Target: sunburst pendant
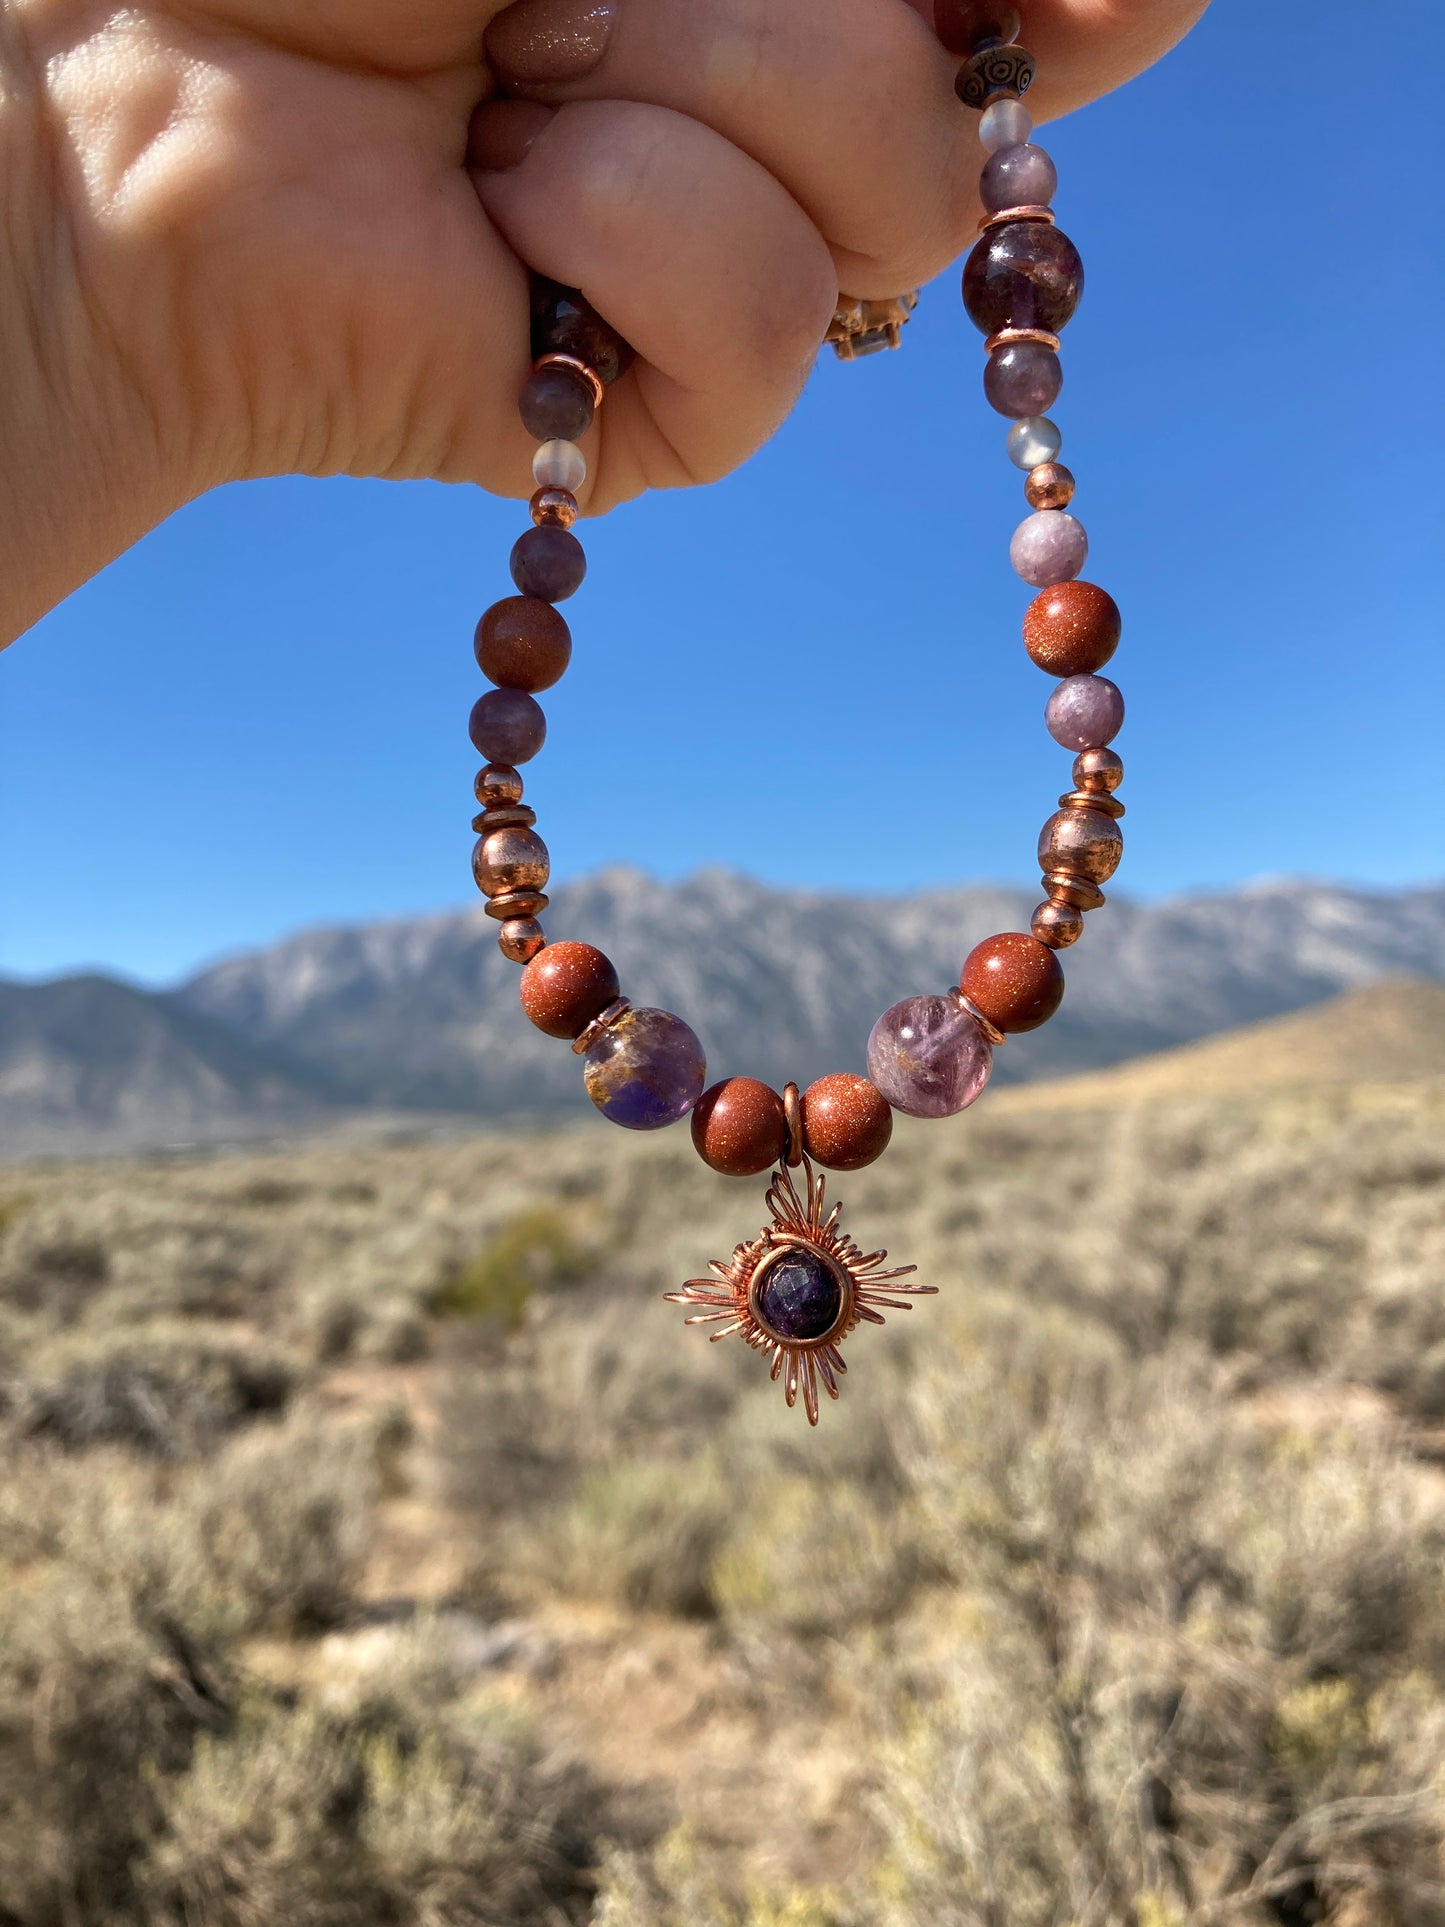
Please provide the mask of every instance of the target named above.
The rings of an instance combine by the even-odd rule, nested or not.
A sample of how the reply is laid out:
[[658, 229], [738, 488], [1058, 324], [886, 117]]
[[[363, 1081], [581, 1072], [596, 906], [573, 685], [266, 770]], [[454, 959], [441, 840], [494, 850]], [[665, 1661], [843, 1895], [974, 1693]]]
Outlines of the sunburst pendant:
[[771, 1378], [782, 1381], [787, 1406], [794, 1407], [800, 1392], [810, 1425], [818, 1424], [820, 1387], [835, 1401], [846, 1367], [839, 1346], [860, 1323], [884, 1324], [882, 1309], [909, 1310], [912, 1298], [936, 1294], [936, 1287], [895, 1283], [917, 1272], [914, 1265], [885, 1269], [887, 1251], [863, 1254], [855, 1241], [840, 1229], [842, 1206], [836, 1202], [825, 1217], [825, 1179], [803, 1158], [805, 1200], [785, 1163], [776, 1169], [765, 1197], [772, 1219], [755, 1240], [737, 1246], [730, 1263], [710, 1262], [711, 1278], [689, 1280], [681, 1290], [664, 1294], [670, 1303], [702, 1308], [685, 1321], [689, 1326], [718, 1325], [709, 1335], [714, 1343], [736, 1333], [752, 1349], [771, 1357]]

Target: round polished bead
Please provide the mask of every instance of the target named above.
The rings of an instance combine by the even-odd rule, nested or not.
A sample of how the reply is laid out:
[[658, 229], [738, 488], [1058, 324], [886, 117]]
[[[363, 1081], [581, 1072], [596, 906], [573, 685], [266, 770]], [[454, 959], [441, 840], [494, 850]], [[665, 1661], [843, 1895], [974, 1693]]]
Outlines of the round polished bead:
[[719, 1082], [706, 1091], [693, 1110], [691, 1124], [693, 1143], [703, 1161], [722, 1175], [741, 1177], [755, 1176], [780, 1161], [787, 1149], [788, 1127], [782, 1098], [764, 1082], [746, 1077], [735, 1077]]
[[1039, 839], [1038, 856], [1043, 872], [1064, 872], [1099, 885], [1113, 875], [1122, 857], [1123, 839], [1119, 824], [1115, 819], [1090, 809], [1065, 808], [1055, 813], [1046, 824]]
[[586, 574], [586, 557], [580, 541], [570, 531], [555, 527], [533, 527], [525, 532], [514, 545], [510, 559], [511, 576], [520, 592], [553, 603], [570, 598], [582, 584]]
[[964, 306], [985, 336], [1006, 328], [1035, 328], [1058, 334], [1075, 312], [1084, 287], [1083, 265], [1075, 246], [1057, 227], [1038, 220], [1016, 220], [988, 230], [970, 253], [963, 275]]
[[1011, 98], [1001, 98], [985, 108], [980, 117], [979, 134], [981, 143], [990, 154], [1011, 146], [1027, 143], [1033, 130], [1032, 117], [1021, 101]]
[[1012, 932], [994, 936], [977, 945], [963, 964], [959, 988], [985, 1018], [1002, 1032], [1018, 1033], [1036, 1029], [1056, 1012], [1064, 992], [1064, 976], [1053, 951], [1035, 936]]
[[980, 187], [981, 204], [988, 213], [997, 213], [1024, 206], [1048, 207], [1057, 189], [1057, 171], [1051, 158], [1043, 148], [1027, 143], [1002, 149], [992, 154], [982, 173]]
[[770, 1336], [798, 1343], [817, 1343], [833, 1332], [845, 1310], [844, 1284], [838, 1265], [815, 1248], [800, 1243], [783, 1246], [759, 1267], [754, 1287], [754, 1302], [759, 1321]]
[[518, 400], [523, 424], [528, 433], [541, 443], [559, 440], [575, 443], [589, 430], [595, 417], [594, 393], [582, 371], [555, 364], [534, 369], [523, 386]]
[[570, 529], [578, 519], [579, 503], [569, 490], [557, 488], [542, 488], [533, 493], [529, 506], [534, 526]]
[[985, 366], [984, 389], [987, 400], [997, 412], [1007, 417], [1034, 417], [1053, 404], [1061, 390], [1063, 379], [1062, 365], [1057, 354], [1043, 343], [1025, 341], [1003, 345], [990, 355]]
[[1061, 509], [1069, 506], [1075, 493], [1076, 485], [1072, 472], [1063, 464], [1052, 463], [1042, 465], [1029, 473], [1025, 486], [1025, 495], [1030, 507], [1036, 510]]
[[1112, 794], [1121, 785], [1124, 774], [1124, 766], [1120, 757], [1112, 749], [1099, 747], [1083, 751], [1076, 758], [1072, 772], [1075, 789], [1088, 793]]
[[1031, 931], [1038, 940], [1054, 949], [1069, 947], [1083, 934], [1084, 913], [1071, 905], [1050, 900], [1040, 904], [1033, 913], [1031, 919]]
[[485, 808], [510, 807], [520, 803], [524, 790], [523, 779], [516, 769], [506, 764], [490, 763], [477, 773], [474, 784], [475, 799]]
[[534, 277], [532, 287], [532, 350], [535, 358], [554, 353], [569, 355], [585, 363], [609, 387], [635, 360], [634, 350], [592, 307], [579, 291], [543, 277]]
[[535, 917], [514, 917], [503, 922], [498, 939], [499, 946], [504, 956], [514, 963], [526, 965], [545, 947], [546, 939], [542, 926]]
[[1045, 672], [1062, 678], [1091, 673], [1103, 667], [1114, 654], [1121, 636], [1122, 618], [1114, 598], [1096, 584], [1072, 579], [1047, 588], [1032, 601], [1024, 617], [1023, 638], [1030, 659]]
[[569, 440], [554, 439], [542, 443], [535, 454], [532, 466], [533, 479], [539, 488], [560, 488], [576, 493], [586, 479], [587, 465], [582, 450]]
[[479, 623], [475, 640], [475, 655], [482, 672], [497, 686], [536, 694], [558, 683], [571, 661], [572, 640], [567, 621], [550, 603], [533, 596], [518, 596], [503, 599], [487, 610]]
[[576, 1039], [589, 1023], [620, 996], [618, 973], [608, 957], [594, 946], [578, 942], [549, 943], [528, 965], [521, 978], [520, 995], [525, 1014], [537, 1028], [556, 1038]]
[[1061, 450], [1062, 436], [1056, 424], [1046, 417], [1040, 416], [1017, 420], [1008, 432], [1006, 447], [1011, 461], [1020, 469], [1031, 471], [1041, 465], [1054, 462]]
[[628, 1129], [651, 1130], [671, 1124], [689, 1113], [703, 1092], [706, 1076], [705, 1056], [696, 1034], [680, 1018], [659, 1009], [634, 1007], [603, 1031], [586, 1056], [584, 1078], [588, 1097], [607, 1119]]
[[806, 1154], [827, 1169], [856, 1170], [873, 1163], [887, 1147], [893, 1132], [892, 1109], [874, 1084], [864, 1077], [841, 1072], [823, 1078], [810, 1085], [801, 1100], [804, 1146]]
[[1070, 514], [1057, 510], [1037, 511], [1025, 519], [1016, 530], [1010, 544], [1010, 560], [1015, 570], [1023, 580], [1036, 587], [1052, 586], [1077, 576], [1087, 560], [1088, 540], [1083, 526]]
[[867, 1062], [870, 1079], [891, 1106], [910, 1115], [934, 1118], [957, 1114], [977, 1099], [986, 1085], [992, 1069], [992, 1049], [976, 1022], [951, 998], [934, 994], [909, 998], [890, 1008], [876, 1023], [868, 1041]]
[[946, 50], [957, 56], [969, 56], [984, 40], [1010, 45], [1021, 31], [1020, 16], [1015, 7], [996, 0], [934, 0], [934, 21], [937, 34]]
[[472, 742], [478, 751], [492, 763], [518, 765], [533, 758], [544, 744], [546, 736], [546, 717], [532, 696], [520, 690], [498, 688], [481, 697], [471, 711], [469, 728]]
[[546, 845], [533, 829], [518, 826], [508, 826], [479, 837], [473, 851], [473, 875], [478, 888], [489, 898], [519, 890], [539, 891], [544, 889], [550, 874], [550, 860]]
[[1117, 734], [1124, 721], [1125, 705], [1121, 691], [1109, 678], [1093, 675], [1075, 675], [1060, 683], [1047, 700], [1045, 719], [1049, 733], [1060, 746], [1074, 752], [1107, 746]]

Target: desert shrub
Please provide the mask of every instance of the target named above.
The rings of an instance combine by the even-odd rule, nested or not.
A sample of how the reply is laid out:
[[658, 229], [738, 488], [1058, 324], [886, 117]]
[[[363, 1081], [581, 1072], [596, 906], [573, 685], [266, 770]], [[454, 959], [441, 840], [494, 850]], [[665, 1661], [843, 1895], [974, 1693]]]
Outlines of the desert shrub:
[[708, 1616], [714, 1612], [713, 1570], [735, 1503], [713, 1461], [705, 1457], [685, 1464], [625, 1459], [598, 1466], [585, 1475], [569, 1502], [515, 1536], [517, 1564], [561, 1590], [586, 1597], [611, 1600], [636, 1610]]
[[920, 1547], [917, 1526], [906, 1506], [881, 1504], [857, 1484], [835, 1479], [817, 1480], [796, 1476], [771, 1479], [740, 1495], [737, 1511], [711, 1572], [710, 1592], [727, 1619], [767, 1631], [843, 1636], [861, 1626], [888, 1621], [903, 1608], [920, 1574]]
[[537, 1291], [575, 1284], [593, 1274], [597, 1260], [579, 1243], [567, 1221], [552, 1209], [541, 1207], [515, 1217], [477, 1256], [448, 1270], [435, 1288], [430, 1307], [437, 1314], [485, 1319], [515, 1330]]
[[837, 1927], [840, 1917], [831, 1898], [801, 1890], [779, 1893], [755, 1893], [742, 1900], [730, 1896], [692, 1831], [685, 1825], [676, 1828], [647, 1853], [613, 1848], [605, 1854], [596, 1909], [593, 1918], [594, 1927]]
[[28, 1365], [30, 1383], [18, 1406], [22, 1429], [73, 1451], [98, 1444], [123, 1444], [158, 1457], [181, 1458], [209, 1448], [220, 1437], [262, 1416], [282, 1411], [290, 1398], [295, 1374], [287, 1361], [270, 1349], [186, 1328], [162, 1327], [75, 1333], [38, 1353]]

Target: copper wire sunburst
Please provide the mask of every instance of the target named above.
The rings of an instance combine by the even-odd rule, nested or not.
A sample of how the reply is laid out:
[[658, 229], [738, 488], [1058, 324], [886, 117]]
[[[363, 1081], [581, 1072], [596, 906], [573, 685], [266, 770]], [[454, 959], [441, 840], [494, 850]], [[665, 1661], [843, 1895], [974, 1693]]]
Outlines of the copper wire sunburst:
[[[882, 1309], [910, 1310], [912, 1298], [937, 1294], [936, 1286], [896, 1284], [917, 1270], [911, 1265], [885, 1270], [887, 1251], [864, 1254], [854, 1240], [840, 1229], [841, 1203], [835, 1203], [825, 1219], [825, 1179], [803, 1158], [806, 1201], [785, 1164], [776, 1169], [765, 1197], [772, 1219], [755, 1240], [738, 1245], [730, 1262], [710, 1261], [711, 1278], [689, 1280], [681, 1290], [664, 1294], [669, 1302], [703, 1308], [685, 1321], [689, 1326], [718, 1325], [708, 1336], [715, 1343], [737, 1332], [751, 1349], [772, 1356], [771, 1378], [782, 1378], [787, 1406], [794, 1407], [800, 1390], [810, 1425], [819, 1422], [819, 1380], [830, 1399], [839, 1398], [838, 1379], [847, 1369], [838, 1347], [861, 1322], [883, 1325]], [[798, 1307], [776, 1299], [783, 1272], [813, 1296]], [[770, 1322], [769, 1311], [776, 1317], [780, 1308], [793, 1319], [794, 1329]]]

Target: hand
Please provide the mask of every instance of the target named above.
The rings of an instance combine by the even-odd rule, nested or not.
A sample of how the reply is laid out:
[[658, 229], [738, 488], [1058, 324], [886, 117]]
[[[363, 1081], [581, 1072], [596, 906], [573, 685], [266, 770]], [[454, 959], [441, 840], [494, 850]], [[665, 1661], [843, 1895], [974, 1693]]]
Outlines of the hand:
[[[852, 295], [894, 294], [936, 273], [970, 238], [980, 151], [924, 0], [525, 0], [502, 15], [493, 0], [147, 0], [117, 10], [82, 0], [0, 0], [0, 185], [7, 216], [0, 252], [0, 338], [8, 403], [0, 415], [0, 523], [8, 535], [0, 639], [6, 641], [177, 505], [220, 481], [283, 472], [437, 478], [524, 493], [530, 453], [514, 404], [527, 364], [527, 267], [579, 287], [639, 351], [638, 363], [610, 394], [589, 449], [593, 511], [650, 488], [715, 478], [740, 462], [778, 425], [807, 376], [841, 285]], [[1117, 83], [1161, 53], [1200, 13], [1205, 0], [1034, 0], [1024, 36], [1044, 68], [1035, 98], [1053, 114]], [[469, 121], [496, 81], [558, 111], [483, 109], [468, 147]], [[542, 10], [586, 14], [581, 41], [535, 32]], [[594, 56], [584, 73], [556, 78], [557, 45]]]

